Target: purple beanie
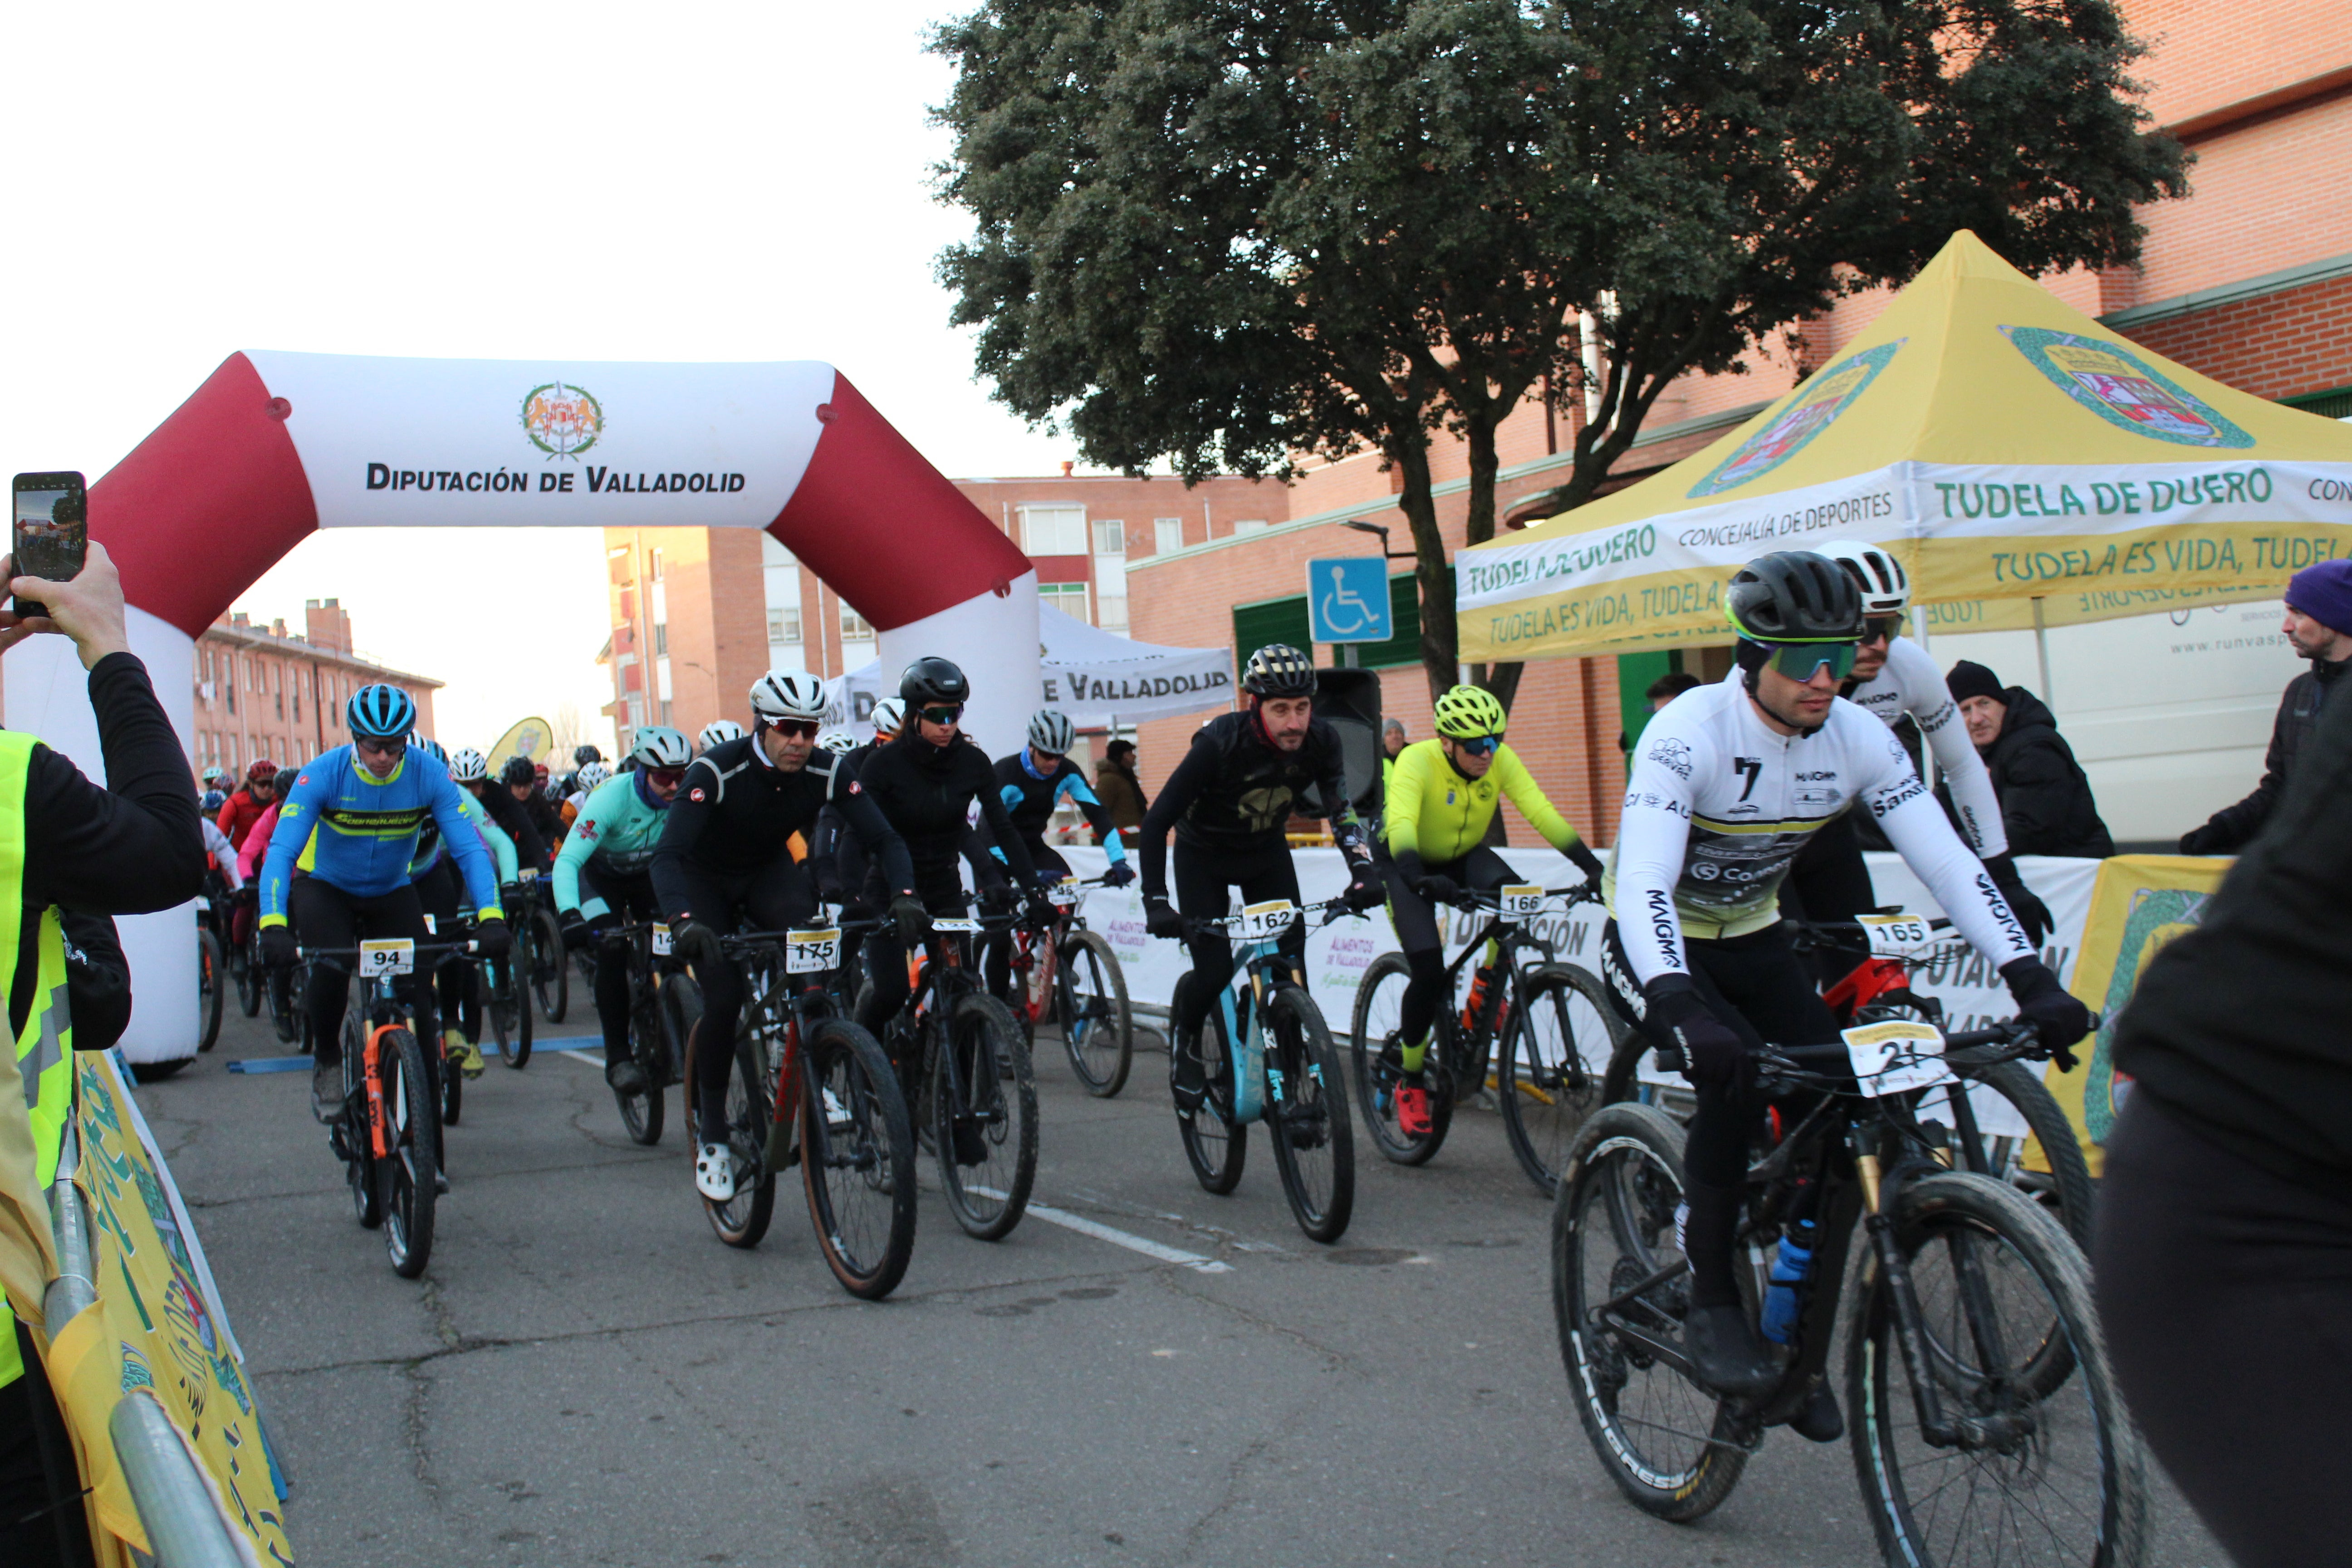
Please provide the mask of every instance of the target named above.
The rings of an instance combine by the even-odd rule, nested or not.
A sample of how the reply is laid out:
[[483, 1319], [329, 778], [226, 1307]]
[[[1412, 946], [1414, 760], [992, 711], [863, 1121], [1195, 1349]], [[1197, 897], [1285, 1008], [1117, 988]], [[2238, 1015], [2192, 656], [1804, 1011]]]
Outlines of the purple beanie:
[[2284, 598], [2289, 606], [2339, 633], [2352, 637], [2352, 560], [2339, 559], [2319, 563], [2297, 572], [2291, 580]]

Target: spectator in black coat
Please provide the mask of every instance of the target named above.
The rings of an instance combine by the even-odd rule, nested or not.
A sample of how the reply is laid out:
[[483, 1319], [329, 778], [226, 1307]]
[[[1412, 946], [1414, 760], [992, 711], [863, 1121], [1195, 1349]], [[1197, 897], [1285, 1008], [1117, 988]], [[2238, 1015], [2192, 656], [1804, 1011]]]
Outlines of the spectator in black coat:
[[2115, 853], [2111, 837], [2096, 811], [2092, 789], [2046, 705], [2021, 687], [2003, 688], [1995, 674], [1981, 664], [1962, 660], [1950, 670], [1947, 683], [1975, 746], [1985, 762], [2000, 807], [2009, 849], [2018, 855], [2105, 858]]
[[2254, 839], [2269, 819], [2319, 721], [2322, 710], [2352, 668], [2352, 560], [2324, 561], [2294, 574], [2286, 592], [2283, 632], [2297, 654], [2311, 661], [2311, 668], [2289, 682], [2276, 717], [2263, 778], [2249, 796], [2215, 813], [2207, 823], [2182, 837], [2179, 847], [2184, 855], [2232, 855]]

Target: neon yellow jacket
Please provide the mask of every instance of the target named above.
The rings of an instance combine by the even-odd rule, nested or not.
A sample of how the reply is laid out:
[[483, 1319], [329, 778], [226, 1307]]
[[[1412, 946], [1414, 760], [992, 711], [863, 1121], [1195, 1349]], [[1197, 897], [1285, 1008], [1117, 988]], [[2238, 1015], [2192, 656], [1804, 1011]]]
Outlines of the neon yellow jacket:
[[1553, 848], [1564, 852], [1580, 839], [1576, 828], [1556, 811], [1508, 744], [1499, 746], [1485, 776], [1468, 780], [1445, 757], [1441, 741], [1433, 739], [1407, 745], [1396, 757], [1386, 784], [1382, 828], [1384, 840], [1391, 858], [1416, 852], [1426, 864], [1448, 863], [1462, 858], [1484, 839], [1500, 797], [1506, 795]]

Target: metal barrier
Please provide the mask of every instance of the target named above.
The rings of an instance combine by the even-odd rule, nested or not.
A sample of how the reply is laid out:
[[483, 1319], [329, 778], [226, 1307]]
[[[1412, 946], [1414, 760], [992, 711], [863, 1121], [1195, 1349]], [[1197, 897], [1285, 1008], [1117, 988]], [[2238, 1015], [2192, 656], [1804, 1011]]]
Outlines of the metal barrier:
[[[108, 1431], [151, 1549], [150, 1560], [165, 1568], [244, 1568], [247, 1560], [196, 1462], [159, 1402], [142, 1390], [121, 1395], [109, 1416]], [[69, 1122], [63, 1133], [57, 1175], [48, 1198], [59, 1273], [44, 1292], [44, 1311], [51, 1336], [97, 1300], [88, 1215], [73, 1178], [79, 1168], [79, 1131]]]

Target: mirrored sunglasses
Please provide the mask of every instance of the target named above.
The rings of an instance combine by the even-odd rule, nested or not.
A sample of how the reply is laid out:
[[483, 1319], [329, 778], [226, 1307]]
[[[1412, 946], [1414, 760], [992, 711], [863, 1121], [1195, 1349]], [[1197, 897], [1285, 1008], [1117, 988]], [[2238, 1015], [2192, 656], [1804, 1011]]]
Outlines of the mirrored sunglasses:
[[1502, 743], [1503, 738], [1500, 733], [1466, 739], [1455, 738], [1454, 743], [1463, 751], [1474, 755], [1485, 756], [1493, 754]]
[[646, 771], [649, 783], [667, 788], [676, 788], [682, 783], [685, 769], [650, 769]]
[[817, 721], [797, 720], [779, 720], [771, 721], [771, 726], [787, 738], [814, 738], [819, 731], [821, 726]]
[[1801, 683], [1810, 681], [1820, 668], [1829, 667], [1832, 679], [1843, 679], [1853, 668], [1857, 650], [1855, 643], [1811, 643], [1770, 644], [1772, 668], [1783, 676]]
[[1892, 640], [1901, 631], [1904, 617], [1899, 615], [1869, 617], [1865, 622], [1864, 644]]
[[956, 704], [948, 706], [928, 707], [919, 710], [919, 716], [926, 721], [940, 725], [950, 725], [959, 721], [964, 705]]

